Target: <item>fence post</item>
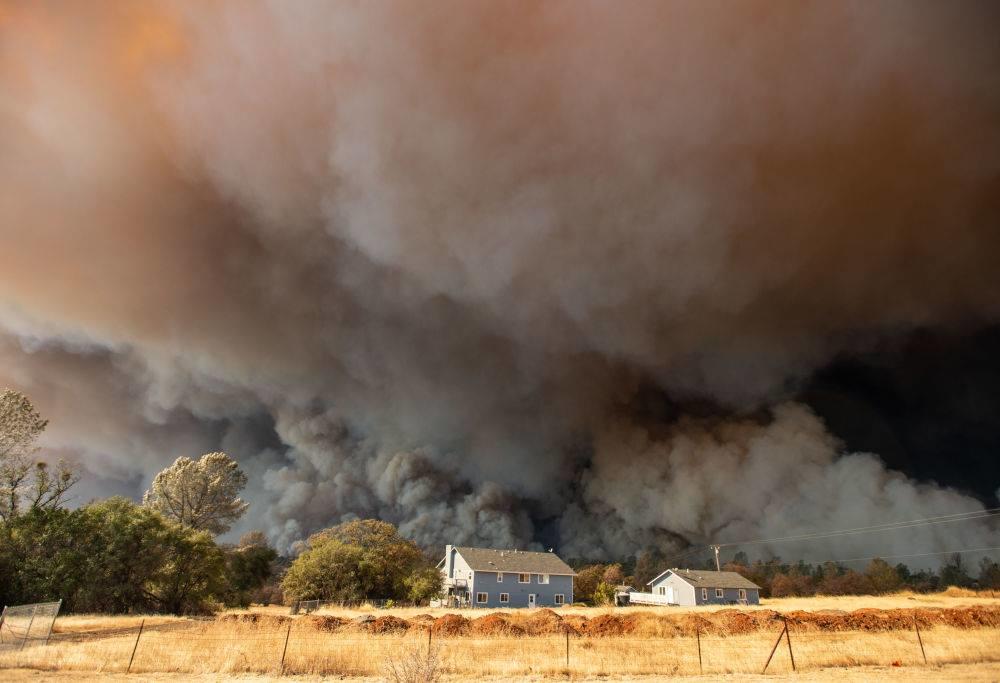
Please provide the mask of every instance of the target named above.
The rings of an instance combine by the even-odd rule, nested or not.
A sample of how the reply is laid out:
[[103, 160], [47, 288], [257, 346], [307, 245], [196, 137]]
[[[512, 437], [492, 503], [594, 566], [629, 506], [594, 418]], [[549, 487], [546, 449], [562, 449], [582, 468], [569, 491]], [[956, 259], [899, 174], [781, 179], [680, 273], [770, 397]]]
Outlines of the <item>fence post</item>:
[[284, 666], [287, 649], [290, 633], [291, 623], [289, 623], [286, 632], [286, 637], [284, 641], [280, 665], [279, 675], [284, 675]]
[[916, 616], [914, 616], [914, 625], [924, 662], [925, 666], [927, 663], [927, 659], [925, 651]]
[[794, 672], [796, 670], [796, 666], [790, 640], [790, 636], [786, 618], [783, 615], [784, 628], [784, 632], [789, 653], [792, 667]]
[[427, 655], [430, 659], [432, 648], [432, 630], [431, 626], [428, 626], [428, 648]]
[[777, 639], [772, 649], [762, 670], [762, 674], [766, 673], [766, 671], [780, 643], [781, 639], [785, 634], [784, 628], [779, 634]]
[[130, 658], [127, 669], [126, 674], [130, 673], [130, 671], [136, 652], [139, 641], [143, 631], [144, 625], [144, 618], [140, 624], [139, 630], [136, 639]]
[[6, 614], [7, 606], [5, 605], [2, 612], [0, 612], [0, 644], [4, 643], [3, 642], [3, 631], [2, 629]]
[[570, 660], [570, 637], [569, 628], [565, 628], [565, 655], [567, 674], [569, 674]]
[[703, 676], [703, 670], [702, 651], [700, 641], [700, 626], [696, 626], [696, 634], [698, 654], [699, 664], [699, 674]]
[[31, 617], [20, 646], [19, 650], [23, 650], [25, 644], [30, 635], [30, 633], [37, 610], [37, 603], [33, 608]]

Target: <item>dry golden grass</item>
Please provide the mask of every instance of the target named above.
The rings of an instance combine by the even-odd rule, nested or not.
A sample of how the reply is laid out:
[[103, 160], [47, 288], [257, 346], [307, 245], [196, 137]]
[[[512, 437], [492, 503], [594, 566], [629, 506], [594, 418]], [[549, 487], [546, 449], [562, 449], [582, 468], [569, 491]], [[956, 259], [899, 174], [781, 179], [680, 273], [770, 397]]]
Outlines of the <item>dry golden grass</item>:
[[[284, 672], [293, 675], [336, 675], [363, 678], [379, 677], [387, 660], [411, 651], [426, 652], [428, 631], [420, 627], [401, 634], [372, 635], [350, 627], [331, 632], [323, 630], [323, 620], [312, 618], [280, 619], [287, 609], [259, 608], [257, 622], [228, 617], [210, 620], [147, 616], [132, 668], [133, 677], [171, 675], [198, 676], [276, 676], [282, 672], [281, 659], [287, 635]], [[610, 613], [637, 615], [635, 634], [609, 637], [569, 637], [569, 668], [566, 662], [567, 636], [558, 634], [524, 637], [467, 635], [447, 638], [433, 636], [446, 677], [457, 679], [557, 677], [575, 679], [698, 675], [698, 638], [665, 630], [657, 615], [676, 615], [679, 608], [630, 608], [625, 610], [566, 608], [558, 612], [565, 619], [573, 615], [592, 617]], [[961, 664], [996, 672], [1000, 654], [1000, 628], [956, 628], [940, 624], [921, 633], [931, 669], [925, 669], [915, 631], [792, 631], [791, 638], [796, 665], [812, 675], [826, 669], [888, 666], [890, 670], [903, 668], [922, 678], [935, 666]], [[114, 674], [126, 671], [142, 616], [108, 617], [81, 615], [60, 618], [50, 646], [30, 646], [21, 651], [0, 651], [0, 678], [10, 680], [9, 671], [78, 672], [74, 679], [84, 681], [89, 674]], [[777, 629], [745, 633], [701, 635], [702, 670], [713, 679], [758, 675], [778, 637]], [[954, 607], [1000, 604], [1000, 600], [987, 595], [955, 595], [915, 596], [905, 594], [875, 598], [825, 598], [770, 600], [761, 608], [785, 611], [849, 610], [861, 607]], [[342, 610], [327, 611], [349, 619], [366, 613], [413, 618], [420, 614], [444, 615], [450, 610], [405, 609], [383, 610]], [[787, 644], [782, 639], [767, 673], [780, 675], [792, 671]], [[506, 610], [513, 623], [530, 621], [532, 612]], [[102, 635], [85, 633], [113, 629], [133, 630]], [[484, 616], [490, 612], [478, 610], [468, 616]], [[679, 612], [708, 612], [704, 607]]]

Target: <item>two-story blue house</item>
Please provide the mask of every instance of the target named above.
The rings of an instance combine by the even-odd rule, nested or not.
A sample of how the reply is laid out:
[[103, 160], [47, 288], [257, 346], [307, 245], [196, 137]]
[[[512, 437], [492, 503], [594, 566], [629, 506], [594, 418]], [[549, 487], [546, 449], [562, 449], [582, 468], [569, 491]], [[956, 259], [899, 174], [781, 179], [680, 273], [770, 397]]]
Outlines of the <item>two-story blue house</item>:
[[444, 576], [444, 592], [442, 598], [446, 605], [490, 608], [559, 607], [573, 602], [573, 583], [575, 572], [554, 553], [473, 548], [447, 545], [444, 559], [438, 565]]

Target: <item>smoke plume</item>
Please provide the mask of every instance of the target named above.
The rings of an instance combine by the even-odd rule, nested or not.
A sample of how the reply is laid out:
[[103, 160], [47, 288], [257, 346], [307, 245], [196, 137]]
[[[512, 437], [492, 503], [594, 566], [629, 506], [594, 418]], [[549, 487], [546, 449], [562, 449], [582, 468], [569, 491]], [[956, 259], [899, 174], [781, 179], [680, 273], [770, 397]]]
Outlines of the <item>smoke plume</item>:
[[[77, 497], [141, 491], [175, 457], [222, 449], [237, 458], [251, 479], [247, 527], [260, 526], [284, 549], [316, 528], [356, 516], [384, 516], [427, 547], [447, 542], [505, 546], [556, 545], [568, 556], [608, 557], [661, 548], [854, 526], [978, 509], [1000, 485], [994, 469], [979, 496], [922, 478], [905, 450], [891, 470], [874, 454], [852, 453], [810, 405], [808, 388], [833, 364], [867, 357], [924, 331], [964, 338], [1000, 323], [1000, 58], [992, 3], [496, 2], [438, 0], [432, 3], [224, 2], [0, 3], [0, 381], [28, 392], [51, 422], [45, 448], [79, 462], [87, 474]], [[815, 559], [997, 545], [995, 527], [965, 524], [916, 529], [911, 536], [827, 540], [795, 551]]]

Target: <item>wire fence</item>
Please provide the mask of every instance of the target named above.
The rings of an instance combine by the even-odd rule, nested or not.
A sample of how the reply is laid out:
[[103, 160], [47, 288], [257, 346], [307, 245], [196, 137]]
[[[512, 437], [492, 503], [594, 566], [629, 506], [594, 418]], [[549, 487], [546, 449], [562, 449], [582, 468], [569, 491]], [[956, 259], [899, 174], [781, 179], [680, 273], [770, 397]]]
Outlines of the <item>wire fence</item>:
[[216, 622], [179, 622], [80, 632], [50, 634], [46, 646], [0, 651], [0, 666], [104, 672], [275, 673], [335, 674], [345, 676], [368, 676], [382, 674], [389, 663], [433, 658], [440, 672], [458, 675], [548, 674], [553, 675], [663, 675], [753, 673], [870, 665], [905, 666], [959, 662], [1000, 661], [1000, 630], [993, 628], [963, 629], [940, 627], [930, 630], [881, 631], [798, 632], [787, 628], [726, 636], [702, 634], [663, 637], [609, 636], [580, 636], [570, 631], [546, 636], [476, 635], [441, 636], [431, 629], [415, 627], [404, 633], [382, 635], [318, 631], [292, 622], [281, 628], [221, 626]]
[[61, 606], [61, 600], [56, 602], [42, 603], [14, 606], [5, 606], [0, 614], [0, 651], [14, 649], [23, 649], [26, 645], [47, 642], [50, 636], [53, 625]]

